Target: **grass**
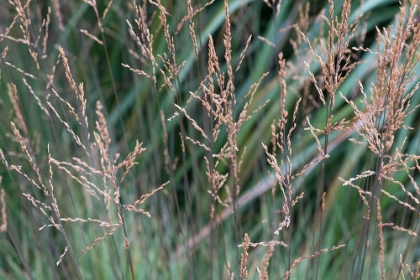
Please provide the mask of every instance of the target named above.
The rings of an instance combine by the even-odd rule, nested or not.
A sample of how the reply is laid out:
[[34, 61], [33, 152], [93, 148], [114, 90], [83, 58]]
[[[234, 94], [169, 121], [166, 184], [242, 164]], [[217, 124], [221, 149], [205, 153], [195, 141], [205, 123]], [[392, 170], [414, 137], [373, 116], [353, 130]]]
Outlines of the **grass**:
[[418, 1], [270, 1], [120, 1], [16, 1], [0, 2], [0, 51], [1, 55], [0, 98], [0, 210], [0, 279], [405, 279], [418, 279], [420, 275], [418, 228], [420, 193], [419, 187], [420, 155], [418, 70], [420, 33]]

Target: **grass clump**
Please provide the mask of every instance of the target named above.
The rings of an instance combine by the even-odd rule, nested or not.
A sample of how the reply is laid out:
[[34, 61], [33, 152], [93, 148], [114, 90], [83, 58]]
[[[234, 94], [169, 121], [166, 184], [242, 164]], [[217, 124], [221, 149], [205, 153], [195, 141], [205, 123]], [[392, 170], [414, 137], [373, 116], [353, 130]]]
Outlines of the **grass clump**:
[[0, 203], [1, 215], [0, 278], [11, 279], [279, 279], [417, 279], [419, 275], [418, 226], [420, 196], [419, 181], [419, 96], [418, 71], [420, 32], [418, 1], [291, 1], [118, 1], [54, 1], [42, 3], [16, 0], [0, 4], [1, 95], [0, 136]]

